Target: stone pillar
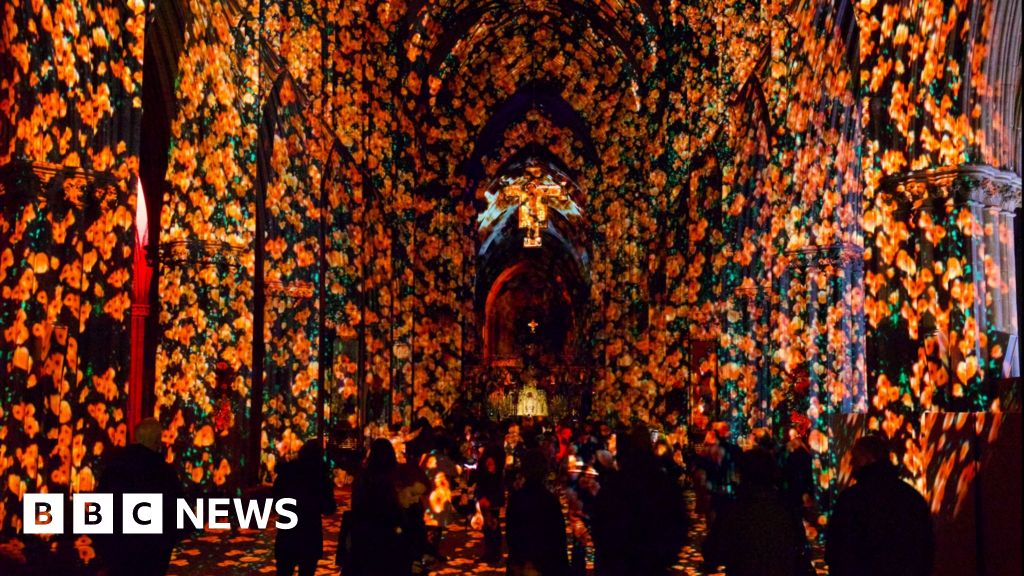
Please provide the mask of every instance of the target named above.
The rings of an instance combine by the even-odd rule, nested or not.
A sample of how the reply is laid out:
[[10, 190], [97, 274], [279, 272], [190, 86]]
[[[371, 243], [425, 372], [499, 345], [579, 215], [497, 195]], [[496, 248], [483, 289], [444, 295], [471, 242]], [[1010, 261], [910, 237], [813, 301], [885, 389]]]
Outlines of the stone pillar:
[[68, 493], [94, 490], [102, 454], [126, 441], [129, 360], [134, 198], [124, 183], [111, 175], [58, 165], [18, 161], [0, 165], [0, 431], [0, 442], [7, 451], [0, 496], [0, 508], [8, 511], [6, 518], [0, 513], [0, 533], [18, 524], [21, 495], [26, 492]]
[[864, 366], [863, 264], [864, 252], [860, 246], [846, 243], [818, 246], [791, 251], [786, 254], [788, 266], [778, 286], [783, 302], [781, 318], [788, 323], [787, 332], [794, 337], [790, 350], [781, 350], [784, 356], [797, 359], [795, 374], [801, 374], [806, 367], [807, 392], [797, 392], [796, 388], [802, 387], [791, 375], [784, 378], [783, 389], [800, 401], [789, 409], [801, 412], [810, 422], [809, 446], [811, 450], [818, 502], [826, 510], [830, 508], [836, 493], [840, 453], [834, 449], [836, 428], [848, 414], [866, 412], [868, 407]]
[[800, 299], [795, 299], [798, 309], [790, 316], [794, 318], [802, 315], [808, 331], [806, 355], [812, 386], [820, 391], [820, 400], [842, 413], [864, 412], [866, 408], [866, 389], [863, 365], [864, 330], [860, 287], [863, 279], [863, 248], [852, 244], [843, 243], [828, 246], [807, 248], [789, 252], [791, 275], [802, 278], [806, 293], [803, 307]]
[[[737, 343], [743, 339], [764, 342], [767, 338], [767, 329], [768, 319], [766, 301], [766, 287], [748, 279], [743, 281], [733, 291], [734, 306], [729, 311], [740, 316], [737, 323], [729, 323], [728, 312], [722, 326], [733, 324], [732, 329], [737, 331], [729, 336]], [[750, 372], [746, 377], [742, 387], [747, 397], [744, 407], [750, 428], [770, 426], [771, 400], [770, 377], [767, 368], [770, 362], [767, 352], [758, 346], [749, 348], [746, 356], [738, 360], [745, 364]]]
[[[1013, 210], [1021, 206], [1021, 178], [1015, 174], [976, 164], [903, 173], [881, 179], [880, 203], [894, 209], [867, 234], [866, 245], [873, 252], [869, 259], [869, 315], [880, 329], [870, 333], [868, 362], [873, 384], [884, 392], [875, 398], [878, 410], [896, 393], [885, 392], [886, 386], [900, 387], [899, 395], [910, 394], [915, 406], [925, 410], [987, 410], [991, 403], [992, 382], [1002, 377], [1002, 366], [1009, 342], [1017, 335], [1013, 229]], [[1011, 369], [1019, 374], [1019, 359]]]
[[[1017, 282], [1016, 259], [1016, 244], [1014, 213], [1012, 206], [1009, 210], [1005, 208], [1000, 212], [1000, 227], [999, 232], [1001, 241], [1004, 245], [1004, 249], [1001, 254], [1001, 268], [1007, 287], [1007, 294], [1003, 301], [1005, 307], [1003, 317], [1010, 332], [1020, 335]], [[1011, 376], [1020, 377], [1020, 357], [1018, 353]], [[1019, 207], [1021, 195], [1018, 191], [1017, 201]]]
[[160, 328], [154, 389], [155, 413], [167, 432], [170, 451], [193, 486], [216, 486], [222, 490], [234, 489], [242, 484], [241, 476], [247, 469], [256, 478], [261, 459], [260, 436], [263, 411], [255, 402], [262, 401], [263, 391], [250, 386], [253, 333], [263, 328], [253, 328], [252, 302], [255, 298], [252, 279], [252, 253], [247, 247], [218, 240], [203, 240], [183, 230], [171, 230], [163, 232], [175, 234], [178, 238], [162, 240], [160, 247]]

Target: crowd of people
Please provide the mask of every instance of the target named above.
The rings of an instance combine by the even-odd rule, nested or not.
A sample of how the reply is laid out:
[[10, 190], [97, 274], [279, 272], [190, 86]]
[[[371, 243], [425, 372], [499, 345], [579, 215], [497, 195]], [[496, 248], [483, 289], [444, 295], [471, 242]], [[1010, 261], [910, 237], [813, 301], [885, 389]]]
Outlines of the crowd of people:
[[[525, 418], [503, 422], [464, 422], [448, 430], [419, 420], [408, 434], [372, 439], [365, 463], [354, 477], [351, 509], [342, 520], [337, 562], [345, 574], [366, 575], [421, 574], [445, 559], [438, 549], [444, 522], [439, 518], [463, 518], [482, 533], [481, 562], [494, 566], [506, 565], [509, 575], [556, 575], [585, 574], [589, 562], [606, 575], [660, 574], [673, 566], [688, 536], [689, 520], [681, 479], [682, 468], [667, 454], [656, 453], [649, 429], [643, 426], [616, 429], [606, 424], [588, 423], [576, 430], [568, 426], [553, 426], [544, 420]], [[433, 498], [439, 476], [454, 483], [464, 499], [439, 502]], [[404, 469], [420, 471], [414, 491], [425, 496], [420, 503], [401, 503], [400, 492], [412, 485]], [[440, 526], [426, 526], [425, 518]], [[382, 534], [403, 534], [397, 539]], [[399, 507], [409, 513], [395, 514]]]
[[[682, 434], [662, 435], [642, 425], [617, 426], [602, 422], [586, 422], [573, 426], [527, 417], [503, 422], [463, 421], [442, 428], [421, 420], [409, 430], [370, 438], [351, 485], [351, 505], [343, 514], [335, 561], [344, 576], [401, 576], [427, 574], [448, 560], [441, 552], [445, 526], [461, 520], [482, 533], [481, 562], [516, 576], [575, 576], [592, 573], [602, 576], [669, 574], [687, 543], [701, 551], [706, 572], [723, 571], [730, 576], [802, 576], [815, 573], [806, 519], [816, 517], [811, 454], [800, 433], [791, 430], [786, 444], [780, 446], [767, 430], [756, 430], [740, 444], [733, 441], [726, 425], [716, 425], [701, 439]], [[851, 453], [856, 483], [838, 496], [824, 536], [828, 572], [837, 575], [930, 575], [935, 546], [928, 506], [918, 492], [899, 478], [884, 439], [870, 434], [858, 440]], [[311, 576], [324, 553], [322, 517], [337, 511], [329, 461], [318, 442], [306, 442], [295, 459], [279, 465], [273, 489], [275, 498], [296, 498], [298, 522], [294, 529], [277, 531], [275, 550], [278, 576]], [[154, 423], [146, 421], [136, 435], [142, 445], [114, 464], [116, 469], [137, 470], [109, 487], [114, 491], [135, 491], [128, 478], [150, 478], [149, 488], [157, 490], [153, 478], [166, 477], [165, 463], [143, 451], [154, 451]], [[695, 512], [707, 521], [708, 531], [702, 541], [691, 541], [691, 515], [685, 496], [687, 488], [695, 492]], [[171, 548], [166, 539], [146, 549], [146, 557], [160, 557], [151, 573], [164, 573]]]

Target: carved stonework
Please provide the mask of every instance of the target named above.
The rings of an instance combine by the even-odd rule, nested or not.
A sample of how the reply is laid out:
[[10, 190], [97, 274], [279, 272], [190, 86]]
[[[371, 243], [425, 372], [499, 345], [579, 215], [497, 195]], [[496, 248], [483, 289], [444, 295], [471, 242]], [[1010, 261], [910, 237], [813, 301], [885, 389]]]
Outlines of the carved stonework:
[[885, 177], [881, 181], [880, 192], [893, 198], [903, 210], [917, 208], [929, 202], [952, 200], [956, 203], [974, 202], [989, 207], [995, 207], [1005, 211], [1014, 211], [1022, 206], [1022, 181], [1020, 176], [1012, 172], [1002, 171], [985, 165], [962, 165], [909, 172]]
[[862, 264], [864, 259], [864, 251], [863, 247], [850, 243], [839, 243], [826, 246], [814, 246], [788, 251], [786, 255], [790, 257], [790, 266], [799, 266], [811, 269], [818, 269], [829, 266], [836, 266], [845, 267], [849, 264]]
[[265, 291], [268, 296], [275, 296], [293, 299], [308, 299], [313, 297], [314, 293], [314, 286], [311, 282], [296, 281], [286, 284], [281, 281], [270, 280], [266, 282], [266, 286]]
[[166, 265], [179, 266], [201, 264], [222, 264], [234, 268], [241, 267], [241, 256], [246, 252], [244, 248], [233, 246], [225, 242], [204, 240], [189, 238], [185, 239], [164, 242], [162, 246], [162, 263]]
[[[1015, 245], [1013, 234], [1014, 211], [1021, 207], [1021, 176], [982, 165], [962, 165], [891, 175], [881, 180], [879, 194], [897, 205], [891, 216], [907, 236], [884, 238], [889, 248], [887, 259], [879, 251], [871, 262], [873, 283], [869, 290], [868, 309], [879, 329], [870, 331], [868, 360], [872, 383], [883, 375], [891, 382], [905, 380], [925, 391], [923, 409], [959, 410], [988, 410], [991, 400], [986, 384], [1002, 376], [998, 368], [1004, 343], [1019, 332], [1016, 323]], [[884, 318], [885, 306], [898, 305], [901, 315]], [[1002, 369], [1012, 375], [1019, 373], [1017, 364]], [[868, 237], [865, 242], [874, 247], [876, 238]], [[963, 234], [949, 234], [959, 229]]]
[[0, 167], [0, 197], [17, 198], [61, 198], [78, 207], [82, 207], [90, 201], [97, 201], [101, 204], [116, 200], [118, 180], [110, 173], [85, 170], [80, 168], [46, 163], [33, 163], [21, 161], [14, 161]]

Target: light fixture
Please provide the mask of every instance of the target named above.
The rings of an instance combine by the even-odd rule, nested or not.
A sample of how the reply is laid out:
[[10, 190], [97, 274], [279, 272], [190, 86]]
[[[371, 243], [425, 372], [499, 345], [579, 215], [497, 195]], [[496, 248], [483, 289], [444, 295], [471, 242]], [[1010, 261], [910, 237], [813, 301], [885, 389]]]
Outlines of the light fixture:
[[519, 228], [526, 231], [523, 241], [523, 247], [536, 248], [542, 245], [541, 232], [547, 225], [548, 208], [563, 210], [569, 209], [573, 203], [562, 185], [556, 182], [536, 164], [532, 162], [525, 167], [525, 174], [509, 183], [502, 189], [498, 200], [499, 206], [503, 205], [507, 207], [518, 205]]
[[501, 175], [484, 192], [487, 202], [487, 208], [477, 216], [480, 231], [490, 234], [490, 228], [513, 209], [518, 215], [518, 228], [525, 230], [523, 246], [527, 248], [536, 248], [542, 245], [541, 233], [547, 226], [549, 213], [554, 209], [568, 219], [581, 217], [581, 212], [570, 194], [570, 180], [558, 170], [531, 158], [513, 175]]

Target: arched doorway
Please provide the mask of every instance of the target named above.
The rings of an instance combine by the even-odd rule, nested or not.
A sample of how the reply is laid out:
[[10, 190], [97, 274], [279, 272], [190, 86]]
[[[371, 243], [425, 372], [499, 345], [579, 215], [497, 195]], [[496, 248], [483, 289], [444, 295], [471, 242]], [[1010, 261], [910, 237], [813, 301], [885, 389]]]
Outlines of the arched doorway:
[[577, 202], [583, 194], [568, 176], [552, 164], [531, 158], [508, 165], [489, 185], [485, 194], [489, 205], [478, 217], [480, 241], [475, 289], [476, 314], [483, 375], [480, 385], [493, 417], [509, 416], [494, 404], [503, 401], [507, 411], [515, 409], [517, 394], [526, 387], [537, 388], [550, 399], [550, 416], [571, 417], [587, 410], [581, 392], [587, 379], [586, 329], [590, 288], [589, 257], [582, 210]]
[[490, 287], [485, 306], [485, 324], [484, 337], [486, 357], [491, 361], [523, 361], [526, 356], [538, 356], [548, 362], [573, 359], [573, 348], [577, 344], [574, 326], [575, 318], [572, 299], [566, 282], [550, 259], [523, 259], [504, 270]]

